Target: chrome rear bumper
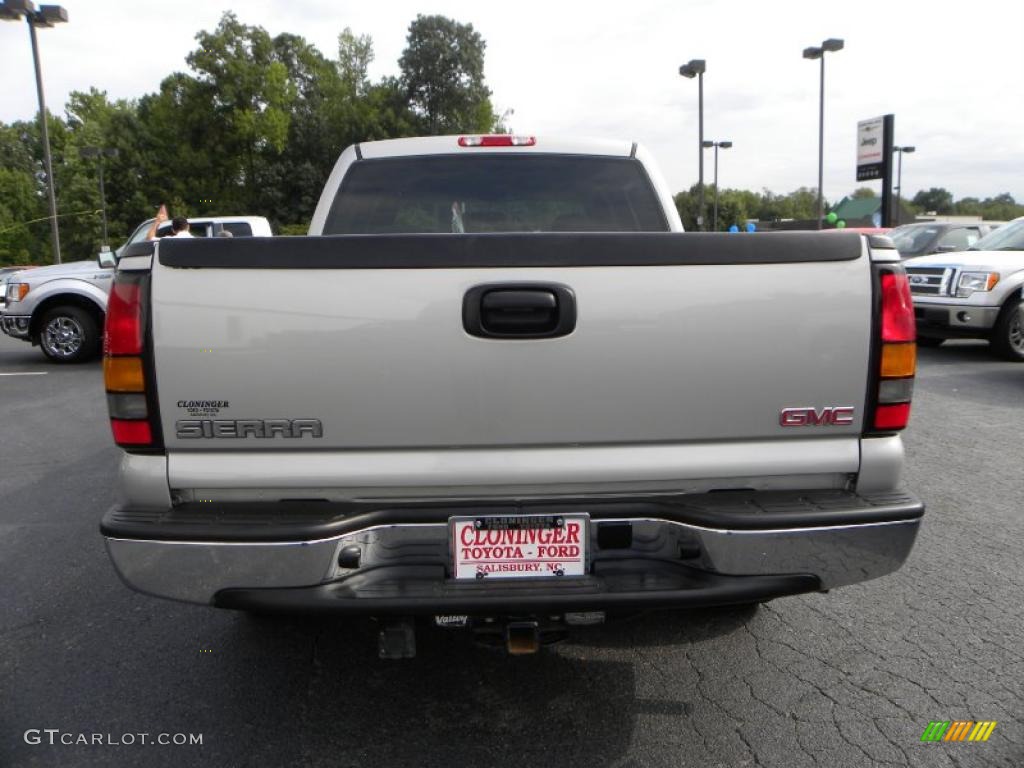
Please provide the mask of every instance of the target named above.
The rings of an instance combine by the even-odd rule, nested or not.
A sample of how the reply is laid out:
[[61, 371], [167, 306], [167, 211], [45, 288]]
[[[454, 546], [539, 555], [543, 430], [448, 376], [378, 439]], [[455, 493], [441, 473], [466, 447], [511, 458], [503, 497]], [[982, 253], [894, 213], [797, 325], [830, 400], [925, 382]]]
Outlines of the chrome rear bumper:
[[[154, 596], [205, 604], [227, 604], [223, 597], [233, 590], [244, 590], [248, 606], [266, 589], [269, 601], [281, 606], [283, 598], [270, 592], [305, 588], [321, 590], [320, 602], [355, 613], [363, 606], [376, 613], [389, 605], [404, 612], [439, 612], [467, 590], [448, 578], [451, 564], [447, 515], [456, 510], [434, 509], [434, 521], [374, 524], [330, 536], [300, 540], [171, 540], [118, 536], [108, 518], [104, 524], [108, 552], [120, 576], [132, 588]], [[873, 513], [871, 522], [848, 522], [832, 525], [787, 525], [775, 527], [724, 526], [647, 516], [617, 516], [594, 513], [590, 530], [590, 578], [575, 581], [575, 593], [555, 579], [521, 581], [514, 586], [519, 595], [526, 589], [543, 602], [545, 595], [571, 602], [576, 593], [589, 608], [620, 590], [615, 580], [627, 570], [630, 593], [659, 592], [661, 603], [685, 605], [688, 586], [694, 578], [810, 576], [799, 588], [777, 588], [780, 594], [831, 588], [876, 578], [897, 570], [909, 555], [919, 528], [923, 506], [905, 495], [893, 520], [876, 519], [885, 509], [865, 504], [864, 514]], [[490, 594], [497, 606], [508, 600], [509, 581], [472, 587], [473, 605], [486, 605]], [[614, 526], [629, 527], [625, 545], [620, 535], [612, 547], [603, 532]], [[588, 504], [575, 503], [573, 509], [587, 512]], [[768, 588], [751, 580], [755, 590]]]

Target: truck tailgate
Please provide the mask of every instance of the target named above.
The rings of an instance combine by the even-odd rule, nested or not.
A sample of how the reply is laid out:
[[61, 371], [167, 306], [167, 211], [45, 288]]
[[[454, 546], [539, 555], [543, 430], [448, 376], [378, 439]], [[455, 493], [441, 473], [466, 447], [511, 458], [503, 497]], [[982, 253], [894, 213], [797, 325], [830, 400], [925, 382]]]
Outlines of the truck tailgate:
[[[152, 268], [153, 344], [165, 446], [173, 464], [175, 455], [233, 453], [273, 456], [330, 452], [340, 458], [364, 452], [585, 449], [607, 447], [679, 447], [679, 461], [700, 464], [713, 454], [726, 472], [731, 452], [784, 457], [787, 450], [812, 455], [819, 440], [818, 472], [855, 472], [870, 353], [872, 293], [867, 251], [857, 235], [737, 234], [358, 236], [207, 242], [161, 242]], [[481, 338], [468, 333], [463, 316], [466, 293], [479, 286], [525, 286], [566, 286], [576, 298], [575, 330], [558, 338]], [[853, 408], [851, 423], [783, 426], [779, 412], [786, 408]], [[319, 420], [319, 434], [265, 434], [267, 421]], [[234, 422], [227, 427], [181, 430], [182, 421]]]

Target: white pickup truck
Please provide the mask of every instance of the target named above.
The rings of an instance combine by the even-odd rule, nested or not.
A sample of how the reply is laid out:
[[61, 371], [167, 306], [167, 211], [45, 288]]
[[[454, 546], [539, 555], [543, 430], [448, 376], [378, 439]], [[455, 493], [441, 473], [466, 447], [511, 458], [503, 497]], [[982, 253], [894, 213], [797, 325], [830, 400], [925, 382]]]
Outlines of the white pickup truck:
[[147, 242], [129, 247], [120, 260], [107, 319], [105, 373], [113, 438], [124, 450], [121, 473], [125, 501], [107, 512], [100, 526], [115, 567], [127, 584], [150, 595], [234, 609], [316, 611], [379, 617], [383, 657], [411, 656], [416, 618], [500, 634], [513, 652], [528, 652], [570, 627], [622, 612], [761, 601], [864, 581], [898, 569], [912, 548], [924, 506], [899, 483], [915, 365], [914, 322], [907, 280], [890, 240], [853, 234], [684, 234], [665, 183], [637, 144], [468, 135], [363, 143], [345, 150], [334, 168], [305, 238]]
[[989, 340], [993, 352], [1013, 362], [1024, 362], [1024, 217], [1014, 220], [980, 239], [965, 251], [928, 255], [905, 260], [904, 265], [909, 277], [918, 328], [918, 343], [922, 346], [939, 346], [945, 339], [976, 338]]
[[[5, 293], [0, 315], [0, 328], [6, 335], [37, 345], [51, 362], [65, 364], [85, 362], [96, 357], [100, 352], [106, 307], [117, 259], [129, 245], [145, 241], [154, 220], [150, 219], [140, 224], [126, 242], [116, 252], [104, 251], [96, 259], [51, 265], [13, 274], [2, 283]], [[267, 218], [256, 216], [190, 217], [190, 233], [193, 238], [215, 237], [224, 234], [232, 237], [271, 236], [271, 226]], [[172, 223], [168, 221], [157, 228], [156, 237], [161, 238], [171, 234]]]

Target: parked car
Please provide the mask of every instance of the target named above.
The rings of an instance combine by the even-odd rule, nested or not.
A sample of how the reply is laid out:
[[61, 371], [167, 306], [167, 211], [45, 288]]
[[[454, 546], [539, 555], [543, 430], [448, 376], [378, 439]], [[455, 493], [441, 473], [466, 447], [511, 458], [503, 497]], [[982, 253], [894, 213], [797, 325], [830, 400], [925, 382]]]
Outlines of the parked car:
[[802, 232], [750, 238], [726, 233], [684, 233], [670, 192], [646, 151], [634, 143], [505, 136], [423, 137], [366, 143], [345, 149], [329, 178], [306, 236], [253, 242], [163, 240], [129, 246], [118, 266], [104, 366], [113, 436], [126, 455], [121, 465], [125, 502], [106, 513], [101, 529], [115, 567], [127, 584], [149, 595], [233, 609], [319, 611], [381, 618], [380, 654], [398, 658], [414, 654], [414, 615], [495, 635], [514, 653], [529, 652], [570, 625], [601, 623], [608, 613], [756, 602], [865, 581], [899, 569], [914, 543], [924, 508], [899, 482], [914, 371], [913, 316], [905, 274], [888, 238]]
[[904, 264], [908, 274], [917, 322], [918, 345], [935, 346], [950, 338], [980, 338], [989, 340], [995, 354], [1013, 361], [1024, 362], [1024, 302], [1021, 295], [1024, 282], [1024, 216], [1003, 226], [977, 241], [966, 251], [943, 253], [908, 259]]
[[893, 229], [890, 234], [902, 258], [909, 258], [936, 253], [954, 252], [968, 249], [992, 230], [988, 223], [973, 222], [968, 224], [941, 222], [921, 222], [902, 225]]
[[0, 269], [0, 312], [2, 312], [6, 299], [6, 284], [10, 276], [23, 269], [23, 267], [4, 267]]
[[[5, 334], [38, 345], [49, 359], [58, 363], [72, 363], [85, 361], [99, 354], [108, 296], [117, 260], [128, 246], [145, 240], [153, 221], [149, 219], [141, 224], [118, 250], [101, 253], [96, 260], [72, 262], [36, 268], [30, 272], [19, 272], [16, 281], [9, 279], [5, 288], [5, 301], [0, 326]], [[223, 230], [239, 236], [271, 236], [270, 223], [263, 217], [235, 216], [231, 217], [199, 217], [189, 220], [191, 233], [198, 238], [213, 236]], [[170, 233], [171, 222], [166, 222], [157, 231], [158, 238]]]
[[6, 303], [6, 284], [13, 278], [16, 273], [27, 270], [36, 268], [36, 265], [20, 265], [22, 266], [0, 267], [0, 314], [1, 316]]

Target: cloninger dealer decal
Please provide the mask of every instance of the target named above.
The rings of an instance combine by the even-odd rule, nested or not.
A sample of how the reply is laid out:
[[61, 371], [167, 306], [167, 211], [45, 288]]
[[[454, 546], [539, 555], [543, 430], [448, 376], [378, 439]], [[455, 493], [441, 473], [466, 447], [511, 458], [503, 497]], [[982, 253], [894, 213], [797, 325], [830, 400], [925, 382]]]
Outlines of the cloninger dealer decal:
[[231, 408], [228, 400], [180, 400], [176, 403], [178, 408], [184, 410], [194, 418], [175, 421], [176, 437], [180, 439], [261, 438], [301, 438], [307, 436], [311, 438], [323, 438], [322, 422], [318, 419], [228, 419], [216, 418], [221, 411]]

